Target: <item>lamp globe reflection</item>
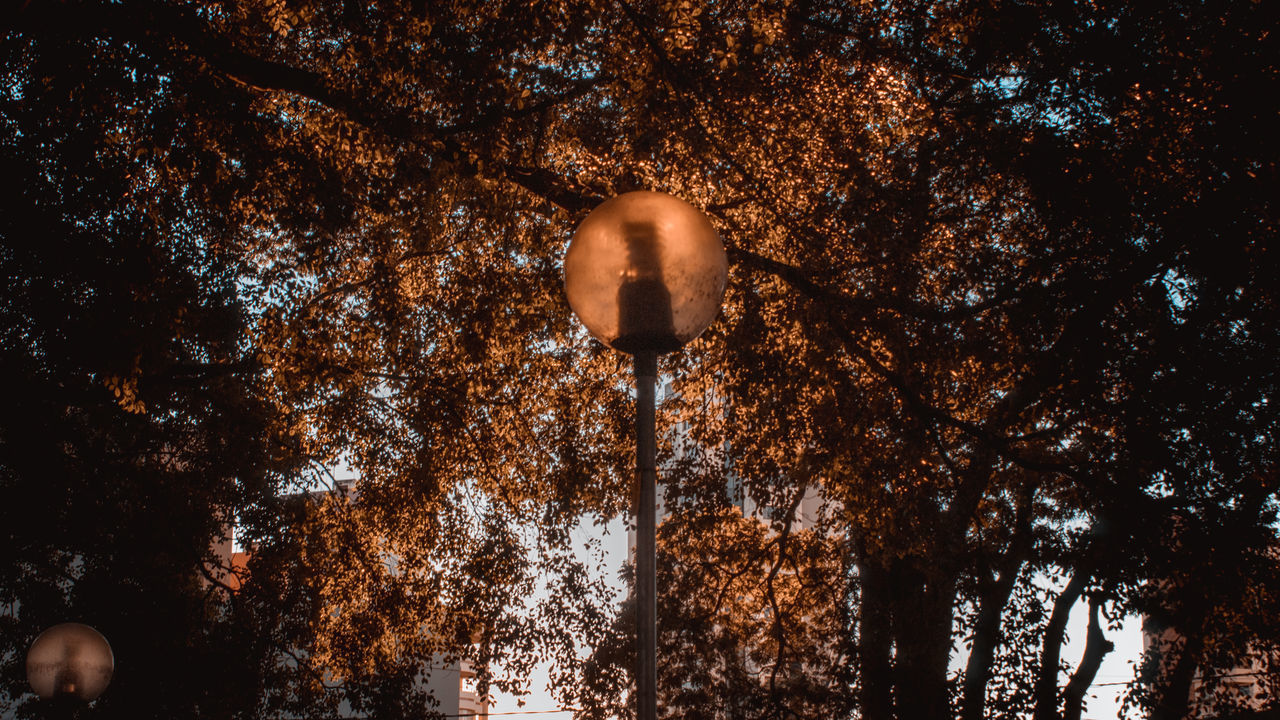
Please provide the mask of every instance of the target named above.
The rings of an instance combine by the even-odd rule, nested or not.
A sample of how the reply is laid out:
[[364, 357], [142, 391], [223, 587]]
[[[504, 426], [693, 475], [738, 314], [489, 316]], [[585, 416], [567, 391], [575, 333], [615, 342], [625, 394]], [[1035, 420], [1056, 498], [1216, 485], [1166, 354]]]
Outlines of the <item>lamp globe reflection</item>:
[[726, 287], [727, 259], [723, 244], [707, 217], [689, 204], [666, 193], [636, 190], [605, 201], [585, 218], [573, 236], [565, 258], [565, 287], [569, 305], [593, 336], [615, 349], [629, 354], [673, 352], [702, 333], [716, 317]]
[[64, 623], [52, 627], [39, 634], [28, 651], [26, 665], [28, 681], [33, 691], [42, 698], [73, 697], [85, 702], [95, 700], [105, 690], [113, 674], [114, 662], [112, 651], [104, 636], [91, 627], [78, 623]]

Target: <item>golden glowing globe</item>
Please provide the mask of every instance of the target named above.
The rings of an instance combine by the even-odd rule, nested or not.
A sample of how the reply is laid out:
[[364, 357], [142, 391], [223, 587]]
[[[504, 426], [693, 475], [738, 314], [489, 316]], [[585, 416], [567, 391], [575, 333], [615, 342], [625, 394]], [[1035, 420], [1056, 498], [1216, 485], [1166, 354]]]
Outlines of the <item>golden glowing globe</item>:
[[86, 702], [96, 699], [106, 688], [113, 674], [114, 662], [112, 651], [106, 639], [91, 627], [77, 623], [63, 623], [47, 629], [36, 638], [28, 651], [26, 665], [28, 681], [33, 691], [42, 698], [48, 699], [58, 696], [72, 696]]
[[616, 350], [632, 354], [672, 352], [700, 335], [717, 316], [727, 281], [727, 259], [722, 242], [707, 217], [693, 206], [669, 194], [636, 190], [613, 198], [596, 207], [575, 231], [565, 258], [565, 288], [570, 306], [592, 335]]

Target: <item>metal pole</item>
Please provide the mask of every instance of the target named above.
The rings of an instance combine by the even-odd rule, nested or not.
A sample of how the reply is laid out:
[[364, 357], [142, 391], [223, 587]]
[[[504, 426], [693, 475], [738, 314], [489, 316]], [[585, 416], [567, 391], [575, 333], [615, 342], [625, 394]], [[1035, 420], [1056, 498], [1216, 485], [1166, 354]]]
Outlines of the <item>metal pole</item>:
[[77, 720], [85, 703], [71, 692], [57, 692], [54, 697], [46, 701], [48, 720]]
[[636, 383], [636, 448], [637, 488], [635, 508], [637, 522], [636, 565], [637, 643], [636, 678], [637, 684], [637, 720], [656, 720], [656, 569], [655, 564], [656, 468], [655, 391], [657, 371], [657, 353], [641, 352], [635, 355], [634, 364]]

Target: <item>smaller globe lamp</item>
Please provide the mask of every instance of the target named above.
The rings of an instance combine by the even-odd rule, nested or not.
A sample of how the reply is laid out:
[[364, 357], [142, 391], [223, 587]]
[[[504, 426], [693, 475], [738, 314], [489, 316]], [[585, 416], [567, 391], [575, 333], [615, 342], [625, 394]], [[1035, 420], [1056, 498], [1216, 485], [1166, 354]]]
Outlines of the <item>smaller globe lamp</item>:
[[43, 699], [74, 698], [82, 702], [89, 702], [99, 697], [107, 687], [113, 674], [114, 660], [110, 646], [104, 636], [91, 627], [78, 623], [63, 623], [45, 630], [33, 642], [27, 654], [26, 666], [28, 681], [33, 691]]

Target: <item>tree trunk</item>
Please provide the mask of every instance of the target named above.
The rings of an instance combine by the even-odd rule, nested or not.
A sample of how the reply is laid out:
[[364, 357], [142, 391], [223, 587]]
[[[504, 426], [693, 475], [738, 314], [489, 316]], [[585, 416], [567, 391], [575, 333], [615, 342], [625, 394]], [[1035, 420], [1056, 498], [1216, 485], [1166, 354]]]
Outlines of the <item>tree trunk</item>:
[[896, 642], [895, 685], [897, 718], [950, 718], [948, 690], [948, 665], [951, 649], [951, 631], [955, 585], [954, 577], [945, 571], [935, 568], [923, 572], [915, 567], [904, 567], [892, 575], [895, 584], [894, 633]]
[[961, 701], [961, 720], [983, 720], [985, 711], [985, 688], [991, 677], [991, 666], [1001, 638], [1000, 626], [1003, 613], [1021, 570], [1022, 562], [1020, 557], [1016, 563], [1008, 563], [981, 598], [978, 618], [975, 624], [973, 641], [967, 663]]
[[1002, 640], [1001, 627], [1002, 616], [1031, 548], [1031, 498], [1029, 492], [1023, 492], [1017, 505], [1016, 528], [1008, 551], [1000, 558], [997, 576], [980, 591], [978, 613], [974, 628], [973, 639], [966, 667], [961, 699], [961, 720], [983, 720], [985, 716], [985, 689], [991, 677], [991, 669], [996, 649]]
[[1103, 635], [1099, 620], [1101, 600], [1092, 598], [1089, 605], [1090, 611], [1085, 649], [1080, 664], [1072, 675], [1063, 693], [1064, 699], [1063, 720], [1080, 720], [1084, 705], [1084, 695], [1093, 682], [1103, 658], [1114, 649], [1114, 644]]
[[[1157, 682], [1158, 699], [1152, 711], [1151, 720], [1182, 720], [1187, 714], [1189, 709], [1191, 689], [1203, 645], [1202, 635], [1198, 633], [1191, 638], [1181, 638], [1180, 647], [1175, 662], [1168, 673], [1163, 673]], [[1165, 658], [1161, 658], [1161, 667], [1169, 667], [1163, 663]]]
[[1059, 716], [1058, 711], [1058, 676], [1061, 652], [1065, 629], [1071, 609], [1082, 595], [1088, 576], [1086, 571], [1080, 569], [1071, 579], [1060, 595], [1055, 600], [1051, 616], [1045, 633], [1039, 670], [1035, 685], [1034, 694], [1035, 699], [1034, 720], [1057, 720]]
[[891, 601], [888, 591], [889, 586], [886, 569], [875, 564], [864, 562], [859, 565], [860, 592], [859, 617], [859, 661], [861, 688], [862, 717], [866, 720], [892, 720], [891, 622]]

